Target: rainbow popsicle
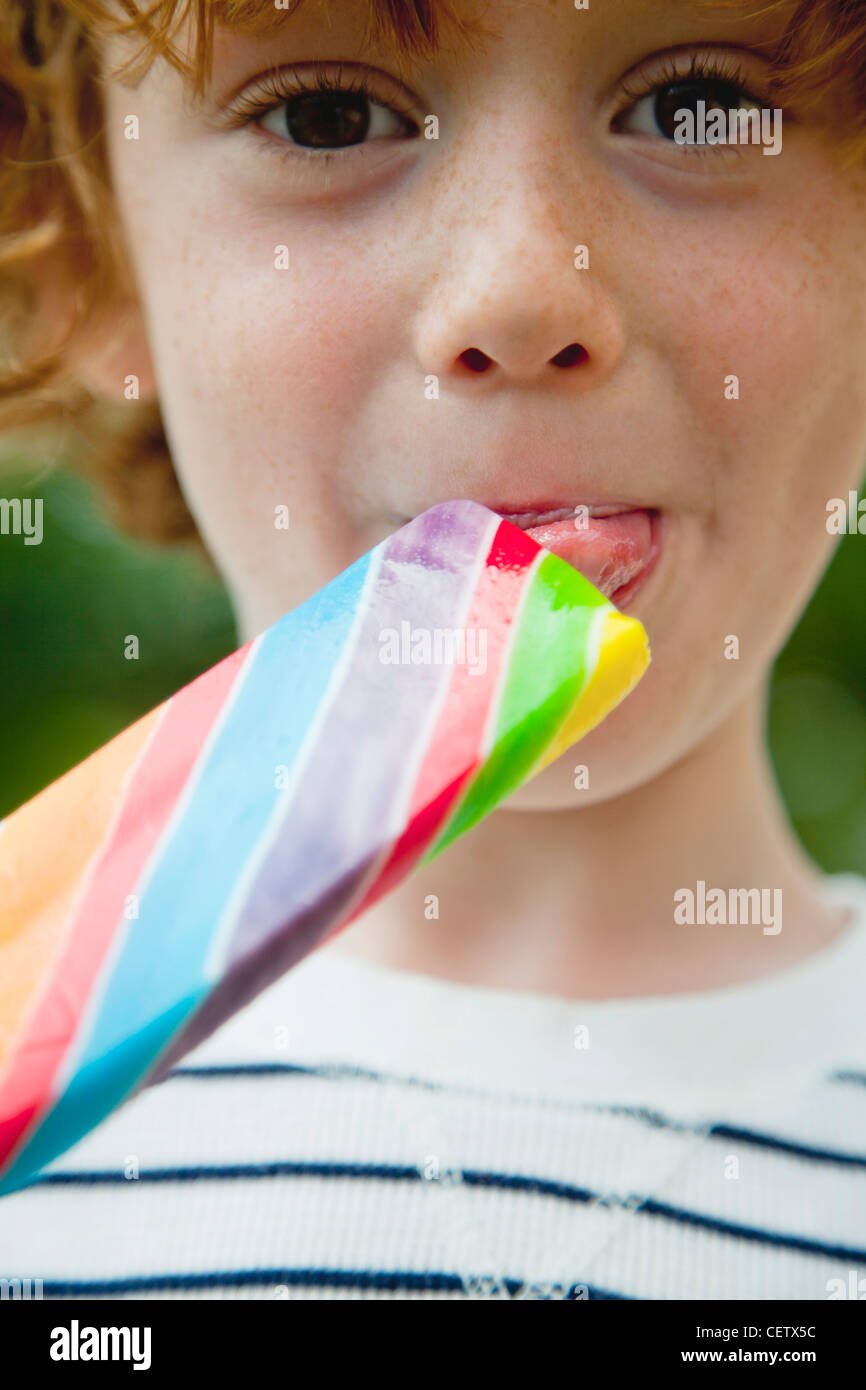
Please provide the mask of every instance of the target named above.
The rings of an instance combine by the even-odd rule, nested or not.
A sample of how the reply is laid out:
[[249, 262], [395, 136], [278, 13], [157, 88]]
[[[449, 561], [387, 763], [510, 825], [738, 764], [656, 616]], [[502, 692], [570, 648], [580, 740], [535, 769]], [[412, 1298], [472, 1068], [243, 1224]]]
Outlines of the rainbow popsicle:
[[471, 826], [597, 724], [637, 683], [650, 660], [644, 630], [563, 561], [480, 504], [460, 500], [434, 506], [364, 555], [314, 596], [151, 712], [0, 824], [0, 1194], [22, 1186], [142, 1086], [153, 1082], [255, 995]]

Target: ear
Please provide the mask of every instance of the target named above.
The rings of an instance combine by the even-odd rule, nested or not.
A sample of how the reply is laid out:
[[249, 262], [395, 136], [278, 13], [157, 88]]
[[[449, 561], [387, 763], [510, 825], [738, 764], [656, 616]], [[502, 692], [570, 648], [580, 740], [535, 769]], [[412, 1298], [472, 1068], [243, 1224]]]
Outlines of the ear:
[[76, 336], [73, 352], [76, 377], [96, 397], [110, 400], [139, 399], [143, 401], [156, 401], [157, 391], [152, 358], [142, 312], [137, 300], [127, 296], [119, 297], [95, 310]]

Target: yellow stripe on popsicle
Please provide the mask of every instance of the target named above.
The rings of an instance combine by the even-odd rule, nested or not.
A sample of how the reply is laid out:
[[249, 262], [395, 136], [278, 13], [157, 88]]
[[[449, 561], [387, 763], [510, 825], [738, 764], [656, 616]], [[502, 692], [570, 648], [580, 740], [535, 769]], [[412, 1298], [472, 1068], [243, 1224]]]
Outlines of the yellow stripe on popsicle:
[[614, 610], [605, 616], [599, 644], [599, 656], [595, 671], [583, 691], [573, 711], [534, 770], [540, 771], [557, 759], [597, 724], [631, 692], [651, 661], [647, 636], [641, 624], [633, 618]]

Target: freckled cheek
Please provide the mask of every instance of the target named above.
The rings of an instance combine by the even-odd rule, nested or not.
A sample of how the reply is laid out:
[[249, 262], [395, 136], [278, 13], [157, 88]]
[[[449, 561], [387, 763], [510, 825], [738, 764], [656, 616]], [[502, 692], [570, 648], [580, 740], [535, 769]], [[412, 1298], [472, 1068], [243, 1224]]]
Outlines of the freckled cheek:
[[172, 287], [164, 279], [159, 289], [159, 312], [173, 327], [178, 340], [193, 351], [189, 365], [204, 395], [221, 396], [227, 390], [239, 393], [244, 409], [280, 410], [287, 419], [287, 401], [296, 422], [323, 412], [346, 413], [375, 375], [393, 337], [389, 323], [396, 309], [380, 282], [369, 283], [360, 275], [359, 258], [306, 259], [303, 248], [289, 244], [288, 266], [283, 268], [278, 240], [265, 236], [252, 244], [232, 245], [229, 256], [223, 246], [210, 253], [199, 250], [196, 267]]
[[770, 488], [804, 470], [803, 447], [806, 436], [844, 394], [841, 376], [834, 368], [840, 339], [846, 332], [838, 296], [810, 287], [802, 257], [781, 245], [771, 246], [759, 227], [754, 243], [767, 249], [750, 256], [747, 236], [730, 245], [721, 240], [711, 256], [683, 254], [679, 265], [662, 284], [656, 344], [710, 446], [724, 465], [724, 475], [716, 483]]
[[[748, 260], [747, 238], [707, 254], [694, 248], [676, 265], [672, 257], [656, 281], [655, 351], [697, 427], [707, 477], [706, 532], [701, 545], [701, 584], [713, 609], [722, 601], [734, 630], [773, 629], [787, 605], [777, 574], [788, 571], [792, 585], [807, 581], [828, 547], [821, 523], [827, 491], [826, 473], [818, 466], [821, 440], [836, 409], [849, 410], [843, 378], [831, 367], [843, 327], [836, 297], [805, 288], [802, 258], [783, 247]], [[736, 376], [737, 384], [726, 393], [726, 379]], [[742, 601], [732, 596], [732, 584]]]

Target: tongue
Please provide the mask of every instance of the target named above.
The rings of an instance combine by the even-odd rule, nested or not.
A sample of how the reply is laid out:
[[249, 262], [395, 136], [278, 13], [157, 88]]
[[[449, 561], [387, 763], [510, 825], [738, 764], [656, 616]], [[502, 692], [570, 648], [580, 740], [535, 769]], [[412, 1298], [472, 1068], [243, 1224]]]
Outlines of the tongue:
[[526, 532], [542, 545], [571, 564], [608, 597], [636, 577], [649, 561], [652, 542], [650, 514], [645, 510], [620, 513], [606, 517], [588, 517], [584, 529], [576, 530], [574, 517], [528, 528]]

